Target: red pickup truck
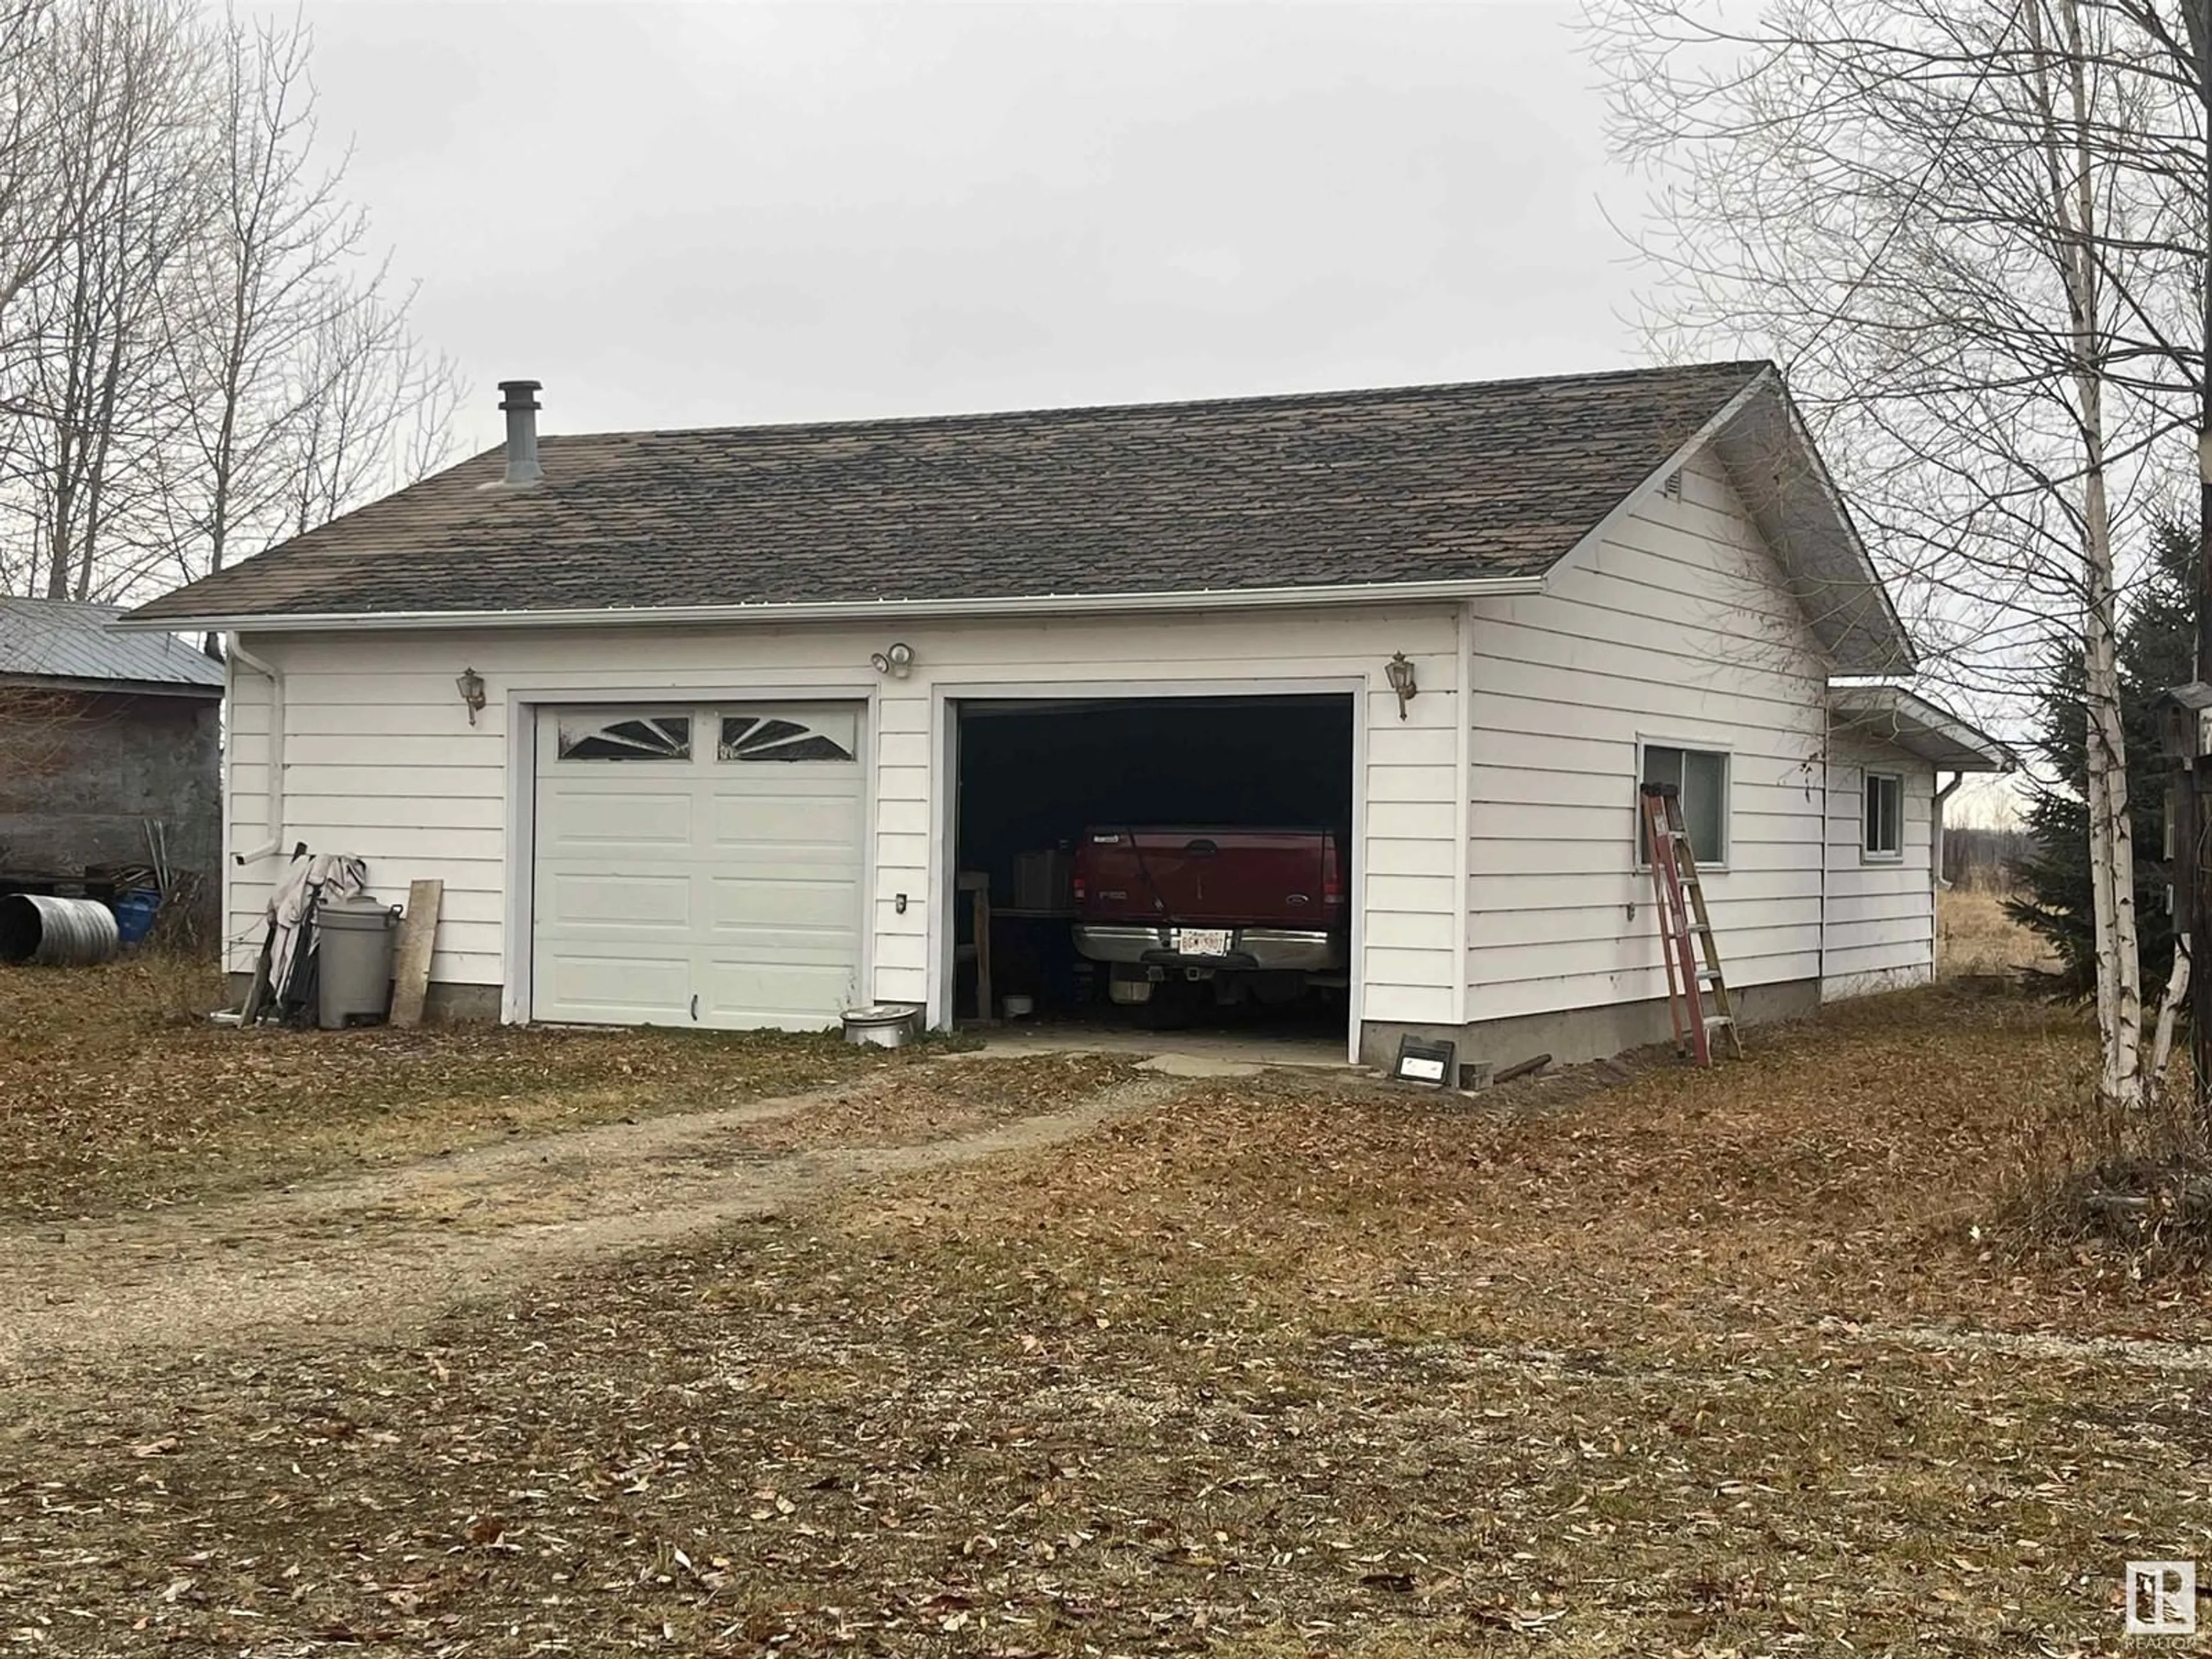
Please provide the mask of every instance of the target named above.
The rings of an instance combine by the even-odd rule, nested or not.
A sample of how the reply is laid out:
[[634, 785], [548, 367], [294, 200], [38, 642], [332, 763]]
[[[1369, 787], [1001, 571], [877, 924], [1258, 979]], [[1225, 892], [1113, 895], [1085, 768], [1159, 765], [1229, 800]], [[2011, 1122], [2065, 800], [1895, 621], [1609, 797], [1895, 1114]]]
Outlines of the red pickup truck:
[[1293, 1000], [1313, 984], [1342, 983], [1348, 955], [1348, 904], [1339, 838], [1331, 830], [1099, 825], [1085, 830], [1073, 862], [1074, 945], [1082, 956], [1109, 965], [1111, 1000], [1128, 1006], [1151, 1003], [1156, 987], [1212, 980], [1220, 1000], [1240, 1000], [1246, 990], [1267, 1003]]

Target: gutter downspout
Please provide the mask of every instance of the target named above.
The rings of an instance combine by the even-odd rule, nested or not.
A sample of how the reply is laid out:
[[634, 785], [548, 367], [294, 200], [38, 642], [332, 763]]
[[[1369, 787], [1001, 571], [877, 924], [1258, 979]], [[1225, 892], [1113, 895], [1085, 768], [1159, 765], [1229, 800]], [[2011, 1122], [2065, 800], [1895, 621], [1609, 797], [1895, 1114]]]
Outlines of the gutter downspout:
[[1962, 785], [1967, 775], [1964, 772], [1955, 772], [1950, 782], [1934, 792], [1931, 798], [1931, 876], [1929, 893], [1930, 914], [1930, 976], [1933, 981], [1937, 967], [1936, 957], [1941, 944], [1940, 894], [1947, 885], [1943, 877], [1946, 831], [1945, 805], [1950, 796]]
[[267, 678], [270, 689], [269, 727], [265, 738], [267, 780], [264, 793], [267, 807], [267, 841], [252, 850], [234, 853], [234, 863], [243, 866], [277, 854], [283, 842], [283, 784], [285, 714], [284, 681], [278, 669], [246, 648], [234, 630], [226, 635], [226, 648], [230, 658]]
[[1456, 659], [1454, 831], [1456, 846], [1454, 864], [1454, 979], [1450, 1005], [1453, 1024], [1464, 1028], [1471, 1019], [1473, 1000], [1469, 984], [1472, 919], [1470, 912], [1473, 817], [1471, 797], [1472, 725], [1472, 683], [1475, 620], [1474, 601], [1462, 601], [1454, 610]]
[[1954, 773], [1952, 781], [1934, 792], [1931, 802], [1931, 890], [1940, 890], [1948, 884], [1943, 878], [1946, 829], [1944, 805], [1966, 780], [1966, 772]]
[[1827, 1001], [1828, 904], [1832, 828], [1831, 820], [1834, 733], [1832, 717], [1825, 720], [1821, 748], [1820, 818], [1819, 830], [1818, 933], [1816, 955], [1816, 1005]]

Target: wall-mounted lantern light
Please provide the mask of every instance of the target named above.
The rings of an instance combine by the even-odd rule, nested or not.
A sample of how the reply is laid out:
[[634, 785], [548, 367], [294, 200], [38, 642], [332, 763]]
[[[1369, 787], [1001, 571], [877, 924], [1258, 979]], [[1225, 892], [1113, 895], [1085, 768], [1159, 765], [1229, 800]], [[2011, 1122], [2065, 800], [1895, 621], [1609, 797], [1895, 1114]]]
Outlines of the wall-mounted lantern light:
[[871, 665], [878, 673], [902, 679], [908, 678], [915, 658], [912, 647], [904, 642], [894, 642], [884, 650], [871, 654]]
[[1415, 665], [1401, 652], [1396, 653], [1386, 665], [1386, 673], [1390, 688], [1398, 698], [1401, 721], [1407, 718], [1407, 706], [1419, 693]]
[[484, 708], [486, 701], [486, 681], [471, 667], [468, 667], [456, 678], [456, 684], [460, 697], [469, 712], [469, 724], [476, 725], [477, 714]]

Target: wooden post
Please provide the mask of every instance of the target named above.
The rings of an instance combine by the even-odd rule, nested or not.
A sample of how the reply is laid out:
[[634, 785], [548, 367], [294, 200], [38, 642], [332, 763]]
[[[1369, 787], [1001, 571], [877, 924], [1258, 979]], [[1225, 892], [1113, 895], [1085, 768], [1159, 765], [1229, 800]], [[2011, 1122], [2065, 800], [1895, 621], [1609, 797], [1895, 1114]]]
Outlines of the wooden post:
[[976, 1020], [982, 1024], [994, 1024], [994, 994], [992, 983], [990, 878], [987, 872], [956, 872], [956, 892], [969, 896], [974, 939], [968, 950], [975, 965]]
[[[2177, 921], [2185, 931], [2191, 951], [2189, 1002], [2194, 1103], [2198, 1122], [2212, 1127], [2212, 959], [2203, 965], [2194, 963], [2194, 950], [2200, 941], [2212, 942], [2212, 858], [2205, 844], [2206, 830], [2212, 827], [2212, 760], [2197, 752], [2190, 763], [2187, 786], [2190, 809], [2180, 840], [2185, 877], [2178, 887]], [[2212, 248], [2208, 248], [2200, 276], [2201, 314], [2198, 458], [2200, 478], [2199, 558], [2194, 679], [2203, 681], [2212, 671]], [[2182, 13], [2197, 61], [2198, 97], [2203, 107], [2208, 210], [2212, 208], [2212, 0], [2184, 0]]]
[[427, 995], [436, 930], [442, 899], [442, 880], [428, 879], [411, 882], [407, 903], [396, 945], [393, 971], [394, 981], [390, 1022], [396, 1028], [412, 1029], [421, 1024]]

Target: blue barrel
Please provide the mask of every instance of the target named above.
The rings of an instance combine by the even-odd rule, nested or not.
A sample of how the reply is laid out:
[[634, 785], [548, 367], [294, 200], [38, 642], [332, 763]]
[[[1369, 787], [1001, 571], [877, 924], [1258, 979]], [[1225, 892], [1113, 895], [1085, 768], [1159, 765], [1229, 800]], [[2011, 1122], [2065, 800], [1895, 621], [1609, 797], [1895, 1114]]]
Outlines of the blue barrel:
[[143, 940], [152, 929], [159, 909], [160, 899], [158, 892], [149, 890], [129, 890], [115, 899], [112, 904], [116, 915], [120, 944], [125, 946], [134, 945]]

